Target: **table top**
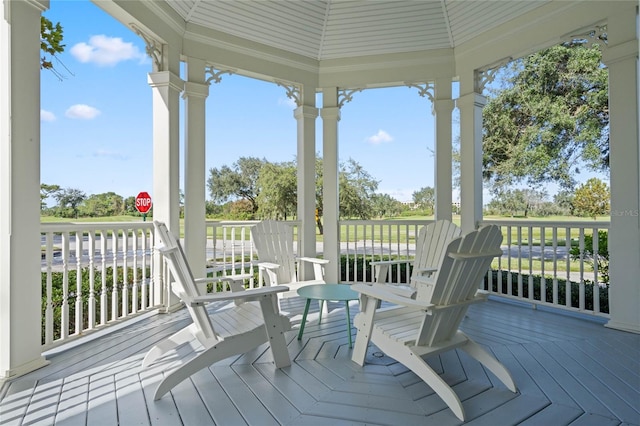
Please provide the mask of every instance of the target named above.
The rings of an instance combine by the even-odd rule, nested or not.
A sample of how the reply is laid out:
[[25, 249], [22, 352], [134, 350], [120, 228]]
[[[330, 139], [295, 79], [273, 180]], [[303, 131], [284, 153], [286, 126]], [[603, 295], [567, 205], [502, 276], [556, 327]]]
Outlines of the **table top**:
[[341, 301], [357, 300], [359, 298], [359, 294], [351, 289], [350, 285], [346, 284], [314, 284], [301, 287], [297, 291], [298, 295], [305, 298], [310, 299], [322, 300]]

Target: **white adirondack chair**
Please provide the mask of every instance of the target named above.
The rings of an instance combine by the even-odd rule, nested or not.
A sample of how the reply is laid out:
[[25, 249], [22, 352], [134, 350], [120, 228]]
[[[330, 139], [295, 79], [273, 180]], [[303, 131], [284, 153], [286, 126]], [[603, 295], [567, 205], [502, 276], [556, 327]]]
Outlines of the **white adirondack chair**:
[[[458, 327], [470, 304], [486, 300], [486, 293], [478, 290], [478, 286], [489, 268], [493, 258], [502, 254], [500, 247], [502, 236], [498, 226], [490, 225], [455, 239], [448, 244], [438, 270], [430, 277], [416, 279], [417, 293], [415, 300], [393, 293], [383, 286], [353, 285], [353, 289], [361, 293], [361, 312], [353, 319], [358, 332], [351, 360], [363, 366], [368, 346], [370, 341], [383, 352], [405, 365], [429, 385], [444, 401], [461, 421], [465, 418], [464, 409], [458, 397], [448, 384], [422, 359], [426, 356], [434, 355], [456, 348], [460, 348], [479, 361], [497, 376], [511, 391], [516, 392], [516, 386], [508, 370], [490, 354], [464, 334]], [[396, 305], [389, 308], [376, 309], [378, 300], [391, 302]]]
[[433, 274], [437, 269], [445, 253], [445, 250], [450, 242], [461, 234], [461, 229], [453, 223], [447, 220], [438, 220], [427, 225], [421, 228], [416, 238], [416, 250], [415, 255], [412, 261], [412, 268], [409, 285], [386, 282], [389, 274], [390, 267], [394, 265], [399, 265], [408, 262], [405, 260], [395, 260], [377, 261], [369, 263], [374, 266], [375, 274], [375, 285], [385, 285], [389, 286], [389, 290], [401, 295], [411, 297], [415, 295], [416, 289], [416, 280], [420, 277], [427, 277]]
[[[224, 277], [219, 279], [229, 283], [232, 291], [215, 294], [200, 294], [197, 284], [206, 281], [194, 279], [179, 242], [163, 223], [155, 221], [156, 237], [160, 239], [162, 244], [157, 247], [166, 260], [173, 278], [172, 289], [183, 301], [191, 316], [193, 323], [177, 332], [148, 351], [142, 363], [143, 369], [152, 364], [167, 352], [195, 339], [205, 348], [197, 355], [166, 375], [157, 388], [154, 395], [155, 400], [159, 399], [176, 385], [196, 372], [230, 356], [244, 353], [264, 343], [269, 342], [276, 367], [281, 368], [291, 364], [284, 333], [291, 328], [289, 320], [278, 312], [276, 294], [288, 290], [287, 286], [277, 286], [245, 290], [242, 282], [234, 281], [234, 277]], [[230, 301], [229, 306], [209, 315], [205, 304], [219, 301]]]
[[[260, 222], [251, 228], [252, 240], [258, 256], [260, 276], [267, 286], [285, 285], [291, 289], [287, 292], [278, 293], [278, 299], [288, 297], [297, 296], [296, 290], [304, 285], [317, 284], [324, 284], [324, 266], [330, 261], [323, 259], [304, 257], [297, 257], [293, 244], [293, 234], [292, 227], [284, 221], [265, 220]], [[313, 266], [314, 276], [313, 280], [300, 280], [298, 274], [299, 262], [305, 262]]]

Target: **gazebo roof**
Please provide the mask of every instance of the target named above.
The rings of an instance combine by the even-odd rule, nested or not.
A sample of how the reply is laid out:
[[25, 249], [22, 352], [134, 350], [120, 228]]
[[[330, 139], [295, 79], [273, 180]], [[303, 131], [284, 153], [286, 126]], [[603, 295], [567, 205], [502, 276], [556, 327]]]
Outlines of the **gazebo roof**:
[[472, 80], [474, 70], [486, 70], [500, 65], [510, 59], [520, 57], [568, 39], [575, 35], [585, 34], [606, 23], [607, 12], [615, 2], [543, 0], [520, 1], [466, 0], [390, 0], [368, 1], [342, 0], [268, 0], [252, 1], [162, 0], [135, 2], [116, 0], [94, 2], [117, 19], [153, 41], [151, 45], [169, 45], [175, 73], [175, 52], [183, 59], [196, 57], [219, 69], [276, 82], [296, 82], [312, 87], [362, 88], [387, 86], [465, 77], [468, 85]]
[[333, 0], [299, 1], [225, 1], [167, 0], [167, 4], [179, 15], [186, 25], [186, 32], [201, 33], [203, 28], [224, 33], [317, 60], [351, 58], [369, 55], [412, 52], [452, 48], [472, 39], [488, 29], [497, 26], [543, 5], [549, 1], [476, 1], [444, 0], [355, 1]]

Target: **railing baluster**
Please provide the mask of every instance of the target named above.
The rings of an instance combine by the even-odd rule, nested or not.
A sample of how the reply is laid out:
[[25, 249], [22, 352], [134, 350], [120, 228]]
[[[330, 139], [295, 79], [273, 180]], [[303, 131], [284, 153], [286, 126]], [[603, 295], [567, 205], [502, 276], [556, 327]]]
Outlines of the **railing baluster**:
[[52, 295], [53, 291], [52, 281], [53, 277], [53, 246], [54, 232], [46, 232], [46, 251], [45, 255], [46, 265], [46, 294], [45, 317], [45, 330], [44, 341], [45, 345], [53, 343], [54, 333], [53, 327], [54, 323], [54, 314], [53, 299]]
[[112, 273], [113, 285], [111, 293], [111, 321], [117, 320], [119, 316], [118, 307], [119, 298], [118, 281], [118, 260], [117, 262], [118, 254], [118, 230], [117, 228], [113, 230], [112, 241], [113, 270]]
[[82, 266], [83, 244], [83, 231], [76, 231], [75, 235], [76, 249], [75, 247], [76, 259], [76, 287], [75, 298], [76, 296], [75, 305], [75, 334], [79, 334], [83, 327], [83, 307], [82, 276]]
[[151, 304], [149, 301], [149, 285], [147, 271], [148, 263], [147, 265], [148, 248], [147, 244], [148, 240], [147, 237], [147, 233], [145, 229], [141, 229], [141, 251], [142, 249], [141, 258], [141, 310], [146, 310]]
[[[558, 279], [557, 270], [558, 262], [557, 263], [558, 256], [558, 228], [554, 227], [552, 229], [552, 236], [553, 258], [553, 276], [552, 287], [553, 285], [552, 294], [552, 303], [557, 306], [558, 302]], [[565, 241], [565, 248], [567, 243]]]
[[122, 307], [121, 316], [126, 317], [129, 313], [129, 296], [130, 292], [128, 278], [128, 229], [123, 227], [122, 232], [122, 269], [123, 273], [122, 284]]
[[64, 339], [68, 337], [69, 323], [69, 307], [68, 303], [69, 295], [69, 232], [62, 232], [62, 245], [63, 267], [63, 279], [61, 315], [61, 323], [60, 338]]
[[101, 229], [100, 233], [100, 237], [101, 241], [100, 245], [101, 261], [101, 279], [100, 302], [100, 325], [106, 325], [108, 321], [108, 306], [107, 273], [107, 232]]
[[540, 300], [545, 303], [547, 298], [546, 295], [546, 290], [545, 267], [546, 258], [545, 254], [546, 232], [545, 226], [540, 226], [540, 242], [541, 264], [540, 291]]
[[139, 304], [139, 290], [140, 284], [137, 273], [138, 269], [138, 231], [136, 228], [132, 228], [132, 251], [133, 255], [132, 264], [132, 294], [131, 309], [131, 313], [135, 314], [138, 312]]
[[95, 326], [96, 316], [95, 309], [96, 311], [95, 284], [95, 231], [91, 230], [88, 231], [89, 245], [88, 251], [89, 261], [89, 285], [88, 304], [87, 308], [88, 312], [88, 321], [87, 328], [92, 330]]

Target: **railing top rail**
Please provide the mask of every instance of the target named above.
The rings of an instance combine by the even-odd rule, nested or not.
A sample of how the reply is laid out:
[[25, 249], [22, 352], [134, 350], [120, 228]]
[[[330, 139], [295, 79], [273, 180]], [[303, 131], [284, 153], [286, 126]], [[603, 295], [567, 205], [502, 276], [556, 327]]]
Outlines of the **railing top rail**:
[[398, 225], [402, 226], [411, 225], [426, 225], [435, 221], [432, 219], [410, 219], [390, 220], [386, 219], [372, 220], [367, 220], [351, 219], [349, 220], [341, 220], [338, 222], [342, 225]]
[[93, 231], [108, 231], [116, 229], [120, 230], [125, 229], [138, 229], [153, 230], [153, 222], [131, 222], [75, 222], [53, 223], [41, 223], [40, 226], [41, 232], [48, 232]]
[[580, 220], [570, 221], [558, 221], [536, 220], [499, 220], [490, 219], [479, 222], [482, 224], [493, 224], [501, 226], [519, 226], [526, 227], [531, 226], [538, 227], [542, 226], [564, 228], [568, 227], [575, 228], [596, 228], [607, 229], [611, 226], [609, 221], [584, 221]]

